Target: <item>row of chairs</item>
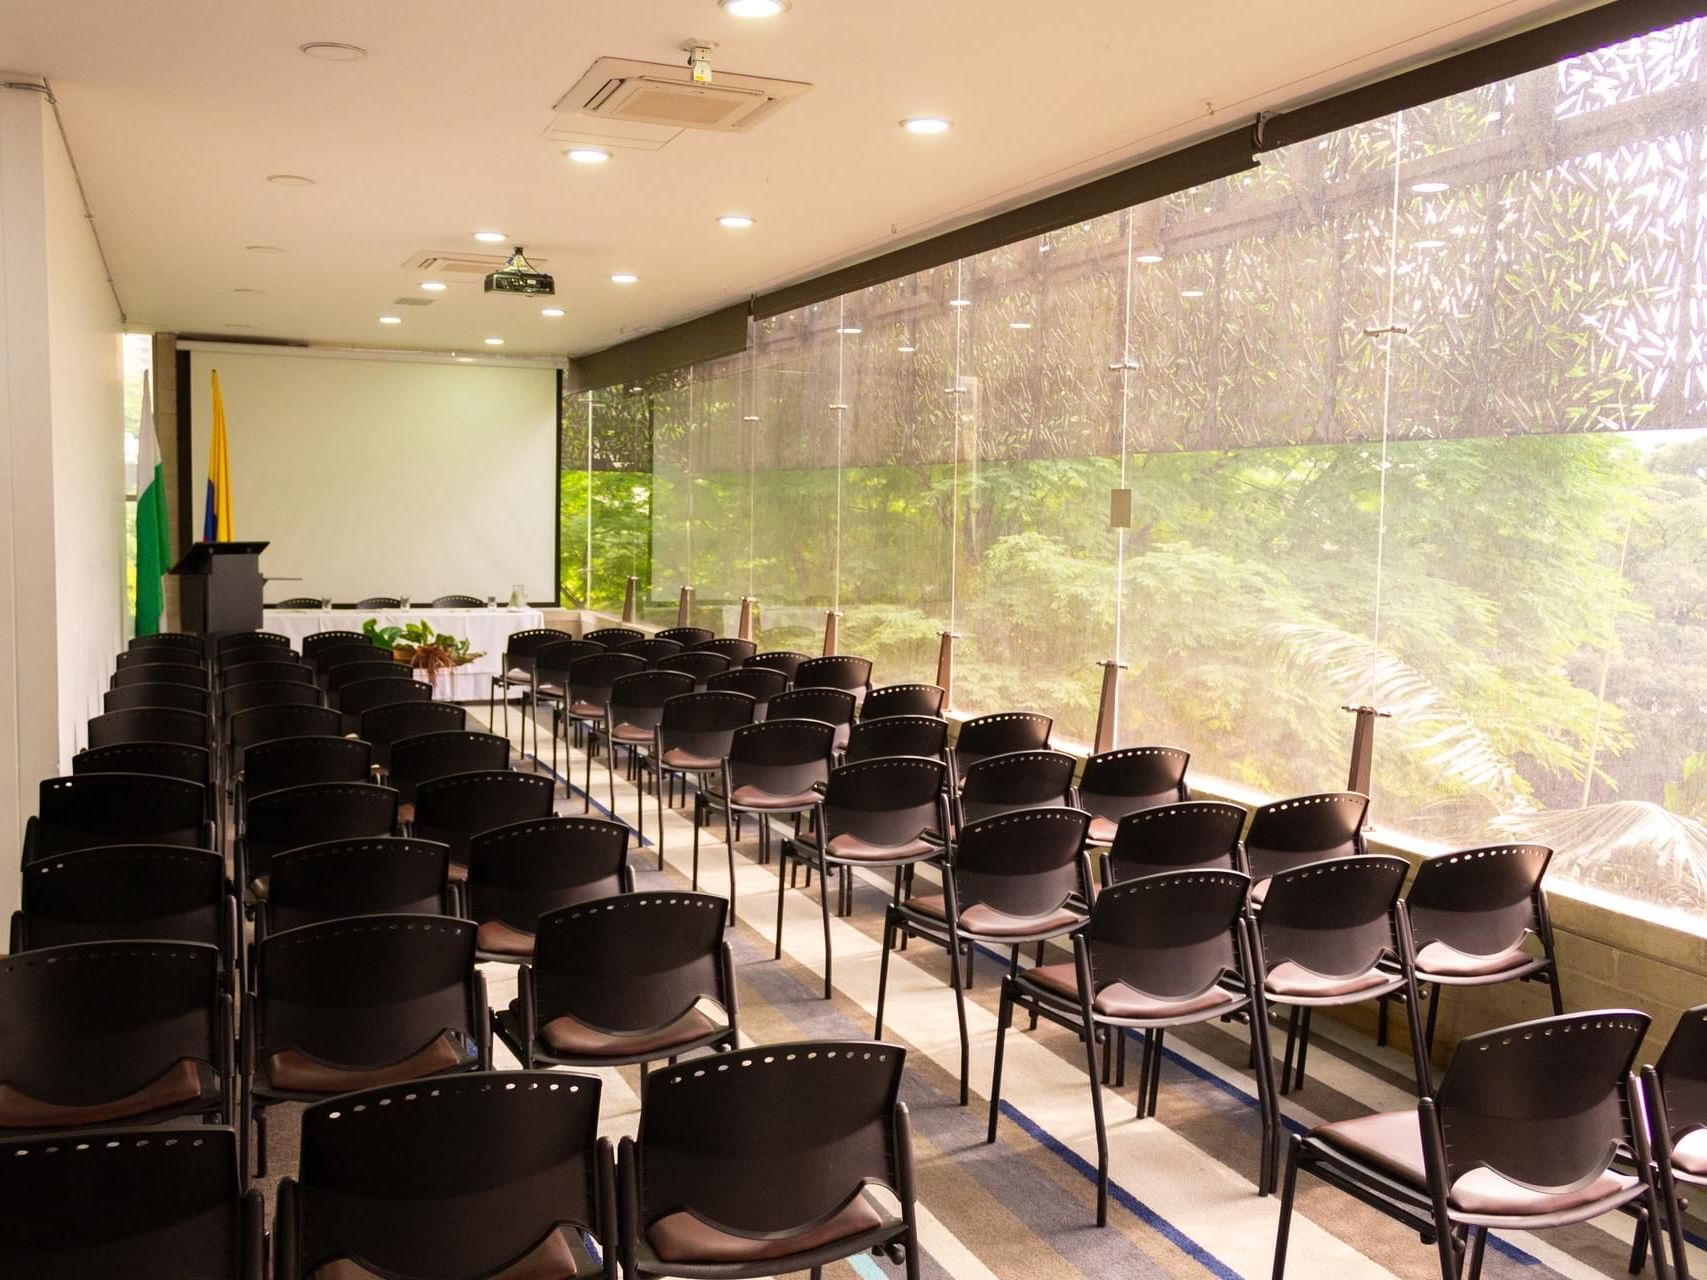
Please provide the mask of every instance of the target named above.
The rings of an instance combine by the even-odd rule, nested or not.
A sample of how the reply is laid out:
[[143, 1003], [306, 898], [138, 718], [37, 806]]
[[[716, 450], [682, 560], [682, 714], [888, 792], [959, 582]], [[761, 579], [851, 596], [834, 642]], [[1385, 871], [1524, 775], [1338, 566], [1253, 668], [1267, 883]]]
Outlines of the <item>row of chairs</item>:
[[[487, 608], [492, 601], [471, 595], [454, 593], [435, 597], [427, 603], [427, 607], [439, 609]], [[358, 600], [353, 607], [359, 609], [398, 609], [406, 607], [406, 598], [390, 596], [370, 596]], [[326, 602], [321, 597], [293, 596], [267, 607], [286, 609], [321, 609]]]

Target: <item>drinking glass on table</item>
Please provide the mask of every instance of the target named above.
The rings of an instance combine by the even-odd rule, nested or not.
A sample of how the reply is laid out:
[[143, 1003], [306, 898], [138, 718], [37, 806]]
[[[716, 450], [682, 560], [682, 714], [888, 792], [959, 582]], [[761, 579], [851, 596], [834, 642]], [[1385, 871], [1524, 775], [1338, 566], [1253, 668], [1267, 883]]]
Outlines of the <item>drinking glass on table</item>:
[[488, 609], [496, 609], [498, 599], [496, 595], [488, 595], [486, 602]]
[[333, 599], [329, 595], [321, 597], [320, 603], [322, 610], [331, 610], [333, 606]]

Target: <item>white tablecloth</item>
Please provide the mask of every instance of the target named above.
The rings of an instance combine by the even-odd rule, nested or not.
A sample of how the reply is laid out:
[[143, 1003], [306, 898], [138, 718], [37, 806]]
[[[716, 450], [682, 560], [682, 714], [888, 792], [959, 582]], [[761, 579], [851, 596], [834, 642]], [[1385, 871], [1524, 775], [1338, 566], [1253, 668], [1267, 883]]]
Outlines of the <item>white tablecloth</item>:
[[489, 696], [491, 676], [499, 673], [505, 643], [510, 633], [544, 626], [544, 614], [536, 608], [446, 609], [419, 608], [368, 611], [357, 609], [322, 610], [266, 609], [261, 629], [288, 636], [299, 646], [302, 639], [319, 631], [338, 630], [360, 631], [367, 618], [376, 618], [382, 627], [426, 621], [442, 633], [468, 639], [472, 649], [485, 655], [469, 664], [441, 674], [435, 688], [435, 698], [461, 702], [485, 701]]

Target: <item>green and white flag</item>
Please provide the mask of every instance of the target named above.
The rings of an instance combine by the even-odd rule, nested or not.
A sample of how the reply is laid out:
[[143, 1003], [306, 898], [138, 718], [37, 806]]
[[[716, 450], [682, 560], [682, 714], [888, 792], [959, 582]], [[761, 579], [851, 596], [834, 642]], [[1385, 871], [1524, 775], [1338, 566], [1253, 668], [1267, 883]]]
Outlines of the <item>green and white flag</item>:
[[170, 548], [165, 487], [153, 413], [149, 375], [145, 371], [141, 405], [137, 478], [139, 493], [136, 512], [136, 593], [135, 634], [140, 637], [160, 632], [163, 610], [163, 578], [170, 556]]

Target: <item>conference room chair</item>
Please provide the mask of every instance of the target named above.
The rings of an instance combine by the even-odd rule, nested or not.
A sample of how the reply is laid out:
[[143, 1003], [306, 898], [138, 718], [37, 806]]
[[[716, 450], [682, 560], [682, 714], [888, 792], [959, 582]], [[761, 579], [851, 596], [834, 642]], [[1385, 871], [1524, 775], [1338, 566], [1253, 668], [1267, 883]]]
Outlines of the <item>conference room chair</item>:
[[[557, 772], [557, 737], [565, 717], [568, 698], [569, 669], [576, 660], [606, 652], [603, 647], [588, 641], [561, 638], [541, 646], [533, 655], [534, 683], [533, 693], [535, 706], [551, 707], [552, 756], [551, 771]], [[579, 744], [581, 737], [581, 721], [571, 721], [573, 744]]]
[[1002, 712], [977, 717], [962, 723], [950, 752], [950, 771], [951, 789], [958, 789], [968, 767], [985, 757], [1019, 751], [1048, 750], [1053, 724], [1052, 717], [1036, 712]]
[[210, 783], [210, 753], [208, 747], [171, 742], [143, 740], [89, 748], [76, 754], [72, 760], [73, 776], [100, 773], [138, 773], [177, 778], [207, 787]]
[[371, 783], [315, 783], [282, 789], [248, 800], [244, 812], [244, 825], [235, 842], [237, 883], [257, 899], [267, 897], [269, 866], [274, 855], [285, 850], [328, 841], [392, 835], [397, 826], [397, 793], [393, 789]]
[[467, 889], [469, 917], [477, 923], [476, 954], [481, 961], [519, 962], [532, 958], [539, 918], [559, 908], [633, 892], [633, 874], [628, 862], [628, 826], [598, 817], [546, 817], [515, 823], [479, 833], [470, 839]]
[[273, 605], [265, 606], [270, 608], [287, 609], [307, 609], [318, 610], [322, 608], [325, 603], [321, 598], [306, 596], [293, 596], [284, 599]]
[[675, 641], [656, 637], [650, 637], [610, 646], [608, 652], [631, 653], [642, 658], [649, 669], [655, 669], [662, 659], [675, 656], [684, 651], [685, 646]]
[[329, 649], [356, 644], [372, 645], [372, 643], [361, 631], [344, 629], [332, 629], [307, 635], [300, 643], [300, 652], [305, 661], [318, 664], [319, 657]]
[[867, 692], [861, 704], [860, 716], [863, 721], [902, 716], [912, 717], [917, 716], [941, 717], [944, 694], [943, 688], [933, 684], [909, 683], [874, 688]]
[[108, 712], [146, 706], [170, 707], [208, 714], [210, 709], [210, 694], [208, 689], [173, 683], [150, 683], [130, 685], [110, 689], [103, 693], [103, 711]]
[[1020, 949], [1070, 934], [1087, 922], [1092, 889], [1083, 840], [1090, 817], [1084, 811], [1068, 808], [1023, 810], [991, 817], [962, 827], [944, 863], [941, 893], [920, 895], [889, 904], [886, 912], [874, 1033], [881, 1037], [891, 949], [898, 938], [920, 937], [947, 949], [960, 1041], [960, 1106], [968, 1105], [970, 1057], [962, 966], [977, 945], [1010, 952], [1009, 973], [1017, 971]]
[[503, 769], [457, 774], [418, 784], [411, 835], [444, 843], [449, 849], [451, 881], [459, 883], [466, 880], [471, 839], [480, 833], [517, 822], [553, 816], [556, 789], [551, 779], [540, 775]]
[[433, 686], [423, 681], [397, 679], [389, 676], [355, 681], [342, 687], [335, 700], [340, 713], [343, 732], [358, 734], [362, 716], [375, 707], [408, 702], [429, 702], [433, 700]]
[[122, 651], [115, 655], [115, 670], [123, 670], [138, 666], [153, 665], [190, 666], [206, 673], [206, 657], [201, 653], [189, 650], [173, 648], [149, 648]]
[[832, 770], [822, 788], [811, 833], [783, 841], [779, 863], [775, 958], [781, 959], [785, 889], [791, 859], [817, 871], [825, 951], [824, 999], [832, 998], [832, 967], [829, 891], [831, 870], [840, 871], [838, 916], [852, 913], [852, 879], [856, 868], [893, 875], [892, 901], [900, 902], [905, 874], [915, 863], [937, 859], [945, 852], [943, 832], [949, 829], [944, 781], [946, 769], [941, 761], [909, 757], [892, 757], [845, 764]]
[[295, 660], [276, 659], [252, 661], [224, 668], [220, 676], [222, 687], [227, 690], [246, 684], [260, 681], [296, 683], [311, 685], [316, 683], [314, 669]]
[[0, 960], [0, 1043], [0, 1132], [8, 1136], [115, 1124], [140, 1125], [192, 1116], [227, 1125], [235, 1120], [239, 1090], [235, 1074], [232, 997], [225, 987], [221, 951], [213, 945], [125, 938], [41, 948]]
[[228, 973], [237, 964], [239, 935], [235, 901], [227, 886], [223, 856], [212, 850], [141, 844], [99, 847], [61, 854], [23, 868], [20, 908], [11, 920], [10, 951], [15, 953], [87, 942], [132, 939], [197, 943], [216, 947]]
[[695, 1061], [654, 1071], [644, 1082], [638, 1137], [622, 1139], [619, 1150], [621, 1260], [625, 1277], [781, 1275], [808, 1271], [815, 1277], [832, 1262], [877, 1252], [903, 1267], [907, 1280], [920, 1277], [911, 1134], [906, 1106], [898, 1099], [906, 1051], [887, 1043], [825, 1040], [777, 1044], [729, 1053], [711, 1071]]
[[207, 689], [209, 682], [208, 672], [203, 667], [159, 660], [159, 662], [137, 663], [118, 667], [110, 678], [109, 687], [115, 689], [136, 685], [177, 684], [198, 689]]
[[692, 626], [679, 626], [658, 631], [656, 638], [671, 641], [680, 645], [683, 650], [691, 650], [715, 638], [715, 632], [708, 628]]
[[[285, 706], [319, 708], [323, 706], [323, 696], [317, 685], [295, 682], [264, 681], [228, 689], [220, 695], [220, 705], [225, 721], [228, 740], [237, 717], [254, 709]], [[331, 712], [334, 731], [337, 724], [337, 711]]]
[[742, 693], [754, 698], [754, 721], [761, 721], [767, 718], [769, 701], [788, 687], [787, 677], [783, 673], [772, 668], [741, 666], [732, 666], [728, 670], [708, 677], [704, 684], [707, 691], [729, 691]]
[[[395, 1084], [317, 1103], [304, 1111], [297, 1175], [280, 1180], [274, 1240], [274, 1280], [326, 1280], [346, 1276], [489, 1277], [519, 1280], [616, 1280], [614, 1169], [609, 1141], [597, 1137], [601, 1081], [594, 1077], [544, 1072], [498, 1072], [436, 1081], [431, 1089]], [[596, 1262], [585, 1237], [592, 1236], [601, 1255]]]
[[796, 651], [779, 651], [758, 652], [744, 660], [744, 665], [777, 670], [791, 683], [799, 666], [810, 659], [810, 655]]
[[499, 735], [465, 729], [435, 732], [398, 739], [392, 743], [386, 781], [399, 792], [400, 821], [412, 822], [416, 789], [420, 784], [456, 774], [510, 769], [510, 743]]
[[833, 742], [835, 751], [843, 751], [849, 739], [857, 704], [856, 696], [851, 692], [826, 686], [806, 688], [795, 686], [772, 697], [767, 707], [767, 716], [779, 719], [805, 719], [818, 720], [831, 725], [835, 731]]
[[167, 660], [180, 661], [205, 661], [207, 648], [204, 636], [180, 632], [163, 632], [150, 635], [133, 637], [128, 643], [127, 652], [149, 651], [181, 652], [189, 656]]
[[[537, 684], [535, 661], [538, 651], [546, 645], [575, 638], [567, 632], [553, 628], [531, 628], [511, 633], [506, 640], [499, 673], [490, 677], [487, 724], [494, 727], [496, 719], [496, 705], [501, 691], [504, 714], [503, 734], [507, 739], [510, 735], [509, 720], [510, 691], [518, 686], [525, 689], [526, 706], [534, 708], [534, 695]], [[522, 750], [526, 751], [526, 720], [523, 721]], [[536, 718], [534, 755], [538, 755]]]
[[87, 735], [89, 747], [105, 747], [128, 743], [155, 742], [205, 747], [210, 740], [210, 722], [208, 717], [200, 713], [172, 708], [145, 707], [103, 713], [87, 720]]
[[718, 784], [700, 791], [707, 811], [723, 810], [731, 882], [730, 911], [734, 915], [734, 856], [735, 822], [743, 815], [753, 815], [757, 820], [760, 863], [770, 861], [771, 819], [777, 815], [793, 818], [797, 832], [799, 818], [815, 812], [821, 794], [814, 787], [828, 779], [834, 756], [834, 727], [820, 721], [774, 718], [735, 730]]
[[1099, 851], [1105, 886], [1141, 877], [1195, 870], [1243, 870], [1239, 839], [1248, 815], [1243, 806], [1211, 801], [1186, 801], [1156, 806], [1125, 815], [1116, 826], [1113, 843]]
[[[1247, 979], [1254, 971], [1242, 918], [1251, 881], [1241, 872], [1227, 869], [1166, 873], [1110, 886], [1097, 896], [1087, 925], [1073, 935], [1073, 959], [1008, 973], [1002, 981], [986, 1143], [997, 1139], [1006, 1038], [1016, 1007], [1071, 1031], [1083, 1044], [1097, 1145], [1097, 1226], [1107, 1225], [1109, 1157], [1103, 1094], [1105, 1071], [1099, 1074], [1097, 1052], [1101, 1045], [1105, 1067], [1114, 1052], [1124, 1061], [1125, 1039], [1139, 1031], [1144, 1039], [1135, 1110], [1137, 1120], [1155, 1116], [1166, 1034], [1171, 1030], [1243, 1015], [1254, 1061], [1267, 1052], [1266, 1015], [1260, 987]], [[1261, 1155], [1258, 1189], [1265, 1187], [1278, 1114], [1264, 1077], [1258, 1074]]]
[[701, 651], [717, 653], [728, 658], [732, 667], [739, 667], [758, 652], [756, 644], [751, 640], [736, 638], [716, 638], [702, 641], [695, 648]]
[[[1480, 1277], [1490, 1230], [1532, 1231], [1583, 1223], [1620, 1209], [1635, 1213], [1652, 1248], [1655, 1276], [1671, 1275], [1662, 1256], [1659, 1204], [1646, 1135], [1631, 1069], [1650, 1020], [1640, 1012], [1611, 1009], [1544, 1018], [1473, 1035], [1459, 1042], [1437, 1093], [1409, 1109], [1320, 1124], [1290, 1139], [1275, 1247], [1274, 1280], [1284, 1280], [1292, 1214], [1299, 1173], [1309, 1173], [1392, 1219], [1436, 1249], [1443, 1280]], [[1636, 1154], [1634, 1172], [1623, 1172], [1612, 1163], [1621, 1151]]]
[[245, 1003], [241, 1041], [246, 1077], [252, 1082], [246, 1098], [256, 1140], [255, 1174], [267, 1174], [267, 1108], [279, 1102], [311, 1102], [355, 1091], [491, 1067], [491, 1026], [484, 980], [474, 962], [474, 924], [438, 915], [388, 914], [332, 920], [269, 934], [257, 947], [253, 989]]
[[431, 733], [463, 730], [466, 726], [466, 710], [459, 704], [421, 700], [399, 700], [371, 706], [358, 715], [357, 735], [372, 746], [375, 764], [382, 769], [389, 769], [393, 743], [402, 739]]
[[[265, 703], [228, 713], [224, 733], [227, 752], [227, 768], [233, 779], [241, 773], [248, 748], [262, 742], [298, 736], [335, 736], [340, 732], [341, 722], [337, 710], [311, 703], [277, 702]], [[301, 686], [289, 685], [280, 689], [301, 690]], [[248, 686], [249, 691], [268, 686]]]
[[404, 607], [403, 598], [394, 596], [369, 596], [358, 600], [355, 605], [355, 609], [366, 609], [383, 610], [400, 609]]
[[[602, 733], [607, 744], [607, 774], [611, 814], [616, 815], [616, 767], [618, 747], [628, 752], [628, 773], [637, 787], [636, 833], [644, 840], [645, 779], [649, 757], [655, 748], [656, 730], [662, 719], [664, 705], [669, 699], [694, 692], [694, 680], [684, 673], [647, 670], [618, 677], [611, 686]], [[661, 818], [658, 845], [660, 871], [663, 867], [662, 823]], [[653, 771], [659, 792], [660, 816], [662, 809], [662, 775]], [[589, 743], [587, 780], [590, 788], [590, 764], [593, 746]]]
[[629, 627], [607, 627], [588, 632], [581, 638], [609, 649], [634, 641], [646, 638], [644, 631]]
[[344, 662], [326, 669], [323, 682], [331, 705], [340, 705], [339, 696], [341, 690], [356, 683], [376, 679], [388, 679], [396, 681], [415, 681], [414, 669], [387, 657], [374, 660]]
[[404, 837], [383, 836], [332, 841], [286, 850], [275, 855], [271, 865], [268, 896], [256, 911], [256, 938], [312, 924], [365, 915], [455, 915], [455, 903], [448, 877], [448, 849], [440, 843]]
[[[596, 751], [598, 737], [605, 724], [607, 706], [613, 684], [622, 677], [644, 671], [644, 661], [636, 655], [601, 652], [572, 660], [566, 676], [567, 707], [565, 711], [566, 723], [585, 740], [586, 767], [583, 790], [585, 812], [590, 812], [591, 763]], [[608, 753], [607, 763], [614, 770], [614, 753]], [[555, 741], [552, 760], [555, 767]]]
[[486, 601], [482, 598], [470, 595], [454, 593], [435, 597], [431, 602], [431, 607], [437, 609], [468, 609], [485, 607]]
[[314, 671], [291, 649], [272, 647], [246, 647], [237, 649], [224, 650], [217, 656], [215, 670], [220, 680], [225, 683], [231, 683], [228, 673], [240, 668], [259, 663], [288, 663], [306, 670], [312, 680]]
[[657, 669], [682, 672], [694, 678], [696, 690], [704, 690], [710, 677], [729, 670], [730, 660], [724, 655], [698, 650], [688, 650], [672, 656], [665, 657], [656, 664]]
[[643, 1078], [650, 1062], [705, 1050], [722, 1051], [738, 1047], [739, 1031], [732, 958], [724, 935], [726, 902], [713, 896], [671, 890], [628, 894], [574, 904], [547, 913], [538, 920], [532, 958], [518, 968], [516, 1000], [497, 1015], [498, 1035], [525, 1066], [640, 1066]]
[[1367, 796], [1350, 791], [1307, 795], [1285, 799], [1261, 806], [1254, 813], [1244, 841], [1245, 864], [1255, 883], [1252, 900], [1261, 903], [1266, 895], [1264, 882], [1278, 871], [1329, 859], [1367, 855], [1362, 830], [1368, 807]]
[[27, 866], [47, 857], [80, 849], [125, 844], [149, 843], [196, 848], [215, 848], [213, 831], [206, 817], [205, 787], [182, 779], [133, 773], [99, 773], [44, 779], [39, 785], [37, 812], [27, 820], [22, 848], [22, 865]]
[[[1707, 1187], [1707, 1004], [1683, 1011], [1657, 1062], [1643, 1067], [1640, 1077], [1646, 1124], [1658, 1172], [1660, 1201], [1671, 1250], [1671, 1258], [1677, 1280], [1689, 1279], [1688, 1256], [1679, 1183], [1685, 1188]], [[1632, 1262], [1639, 1267], [1643, 1249], [1633, 1248]]]
[[953, 796], [952, 815], [958, 827], [1004, 813], [1043, 807], [1074, 808], [1073, 777], [1079, 762], [1064, 752], [1043, 749], [1018, 751], [979, 758], [965, 770], [958, 795]]
[[221, 635], [215, 643], [214, 649], [216, 660], [223, 659], [232, 651], [251, 649], [269, 649], [289, 652], [293, 651], [293, 640], [284, 634], [262, 630], [250, 630]]
[[1409, 868], [1404, 859], [1382, 855], [1330, 859], [1275, 873], [1262, 907], [1250, 920], [1252, 953], [1267, 1005], [1288, 1011], [1286, 1044], [1278, 1091], [1274, 1085], [1272, 1054], [1260, 1059], [1258, 1066], [1269, 1078], [1271, 1096], [1303, 1088], [1312, 1010], [1319, 1007], [1344, 1007], [1398, 993], [1404, 995], [1411, 1032], [1413, 1066], [1419, 1095], [1429, 1093], [1430, 1078], [1424, 1051], [1414, 976], [1406, 964], [1401, 935], [1399, 892]]
[[795, 688], [828, 688], [848, 691], [861, 699], [871, 691], [872, 663], [866, 658], [850, 655], [828, 655], [809, 659], [798, 666], [792, 679]]
[[128, 1280], [264, 1280], [266, 1238], [261, 1192], [243, 1189], [237, 1132], [229, 1127], [175, 1125], [148, 1129], [122, 1128], [88, 1130], [10, 1141], [0, 1147], [0, 1198], [0, 1273], [12, 1280], [64, 1280], [89, 1277], [123, 1277]]
[[842, 756], [847, 763], [892, 756], [913, 756], [946, 761], [948, 724], [943, 718], [926, 715], [885, 715], [873, 720], [863, 715], [852, 727]]
[[1190, 800], [1190, 794], [1185, 779], [1190, 753], [1176, 748], [1157, 746], [1138, 746], [1097, 753], [1085, 760], [1077, 791], [1079, 805], [1093, 816], [1087, 839], [1094, 846], [1112, 844], [1119, 823], [1126, 815], [1156, 806]]
[[700, 829], [708, 814], [702, 794], [711, 780], [720, 774], [736, 730], [753, 722], [753, 699], [736, 691], [688, 691], [665, 700], [649, 758], [659, 777], [656, 789], [660, 870], [663, 864], [664, 807], [677, 779], [685, 797], [689, 778], [697, 784], [693, 808], [693, 845], [691, 887], [698, 889]]
[[384, 651], [365, 638], [356, 635], [354, 639], [342, 635], [333, 643], [319, 649], [310, 657], [306, 651], [308, 645], [304, 642], [304, 661], [315, 669], [317, 682], [324, 686], [333, 668], [353, 662], [372, 662], [385, 655]]
[[246, 749], [242, 774], [237, 780], [237, 819], [241, 826], [248, 802], [277, 791], [315, 783], [366, 783], [371, 781], [372, 748], [367, 742], [339, 736], [316, 735], [293, 737], [257, 743]]

